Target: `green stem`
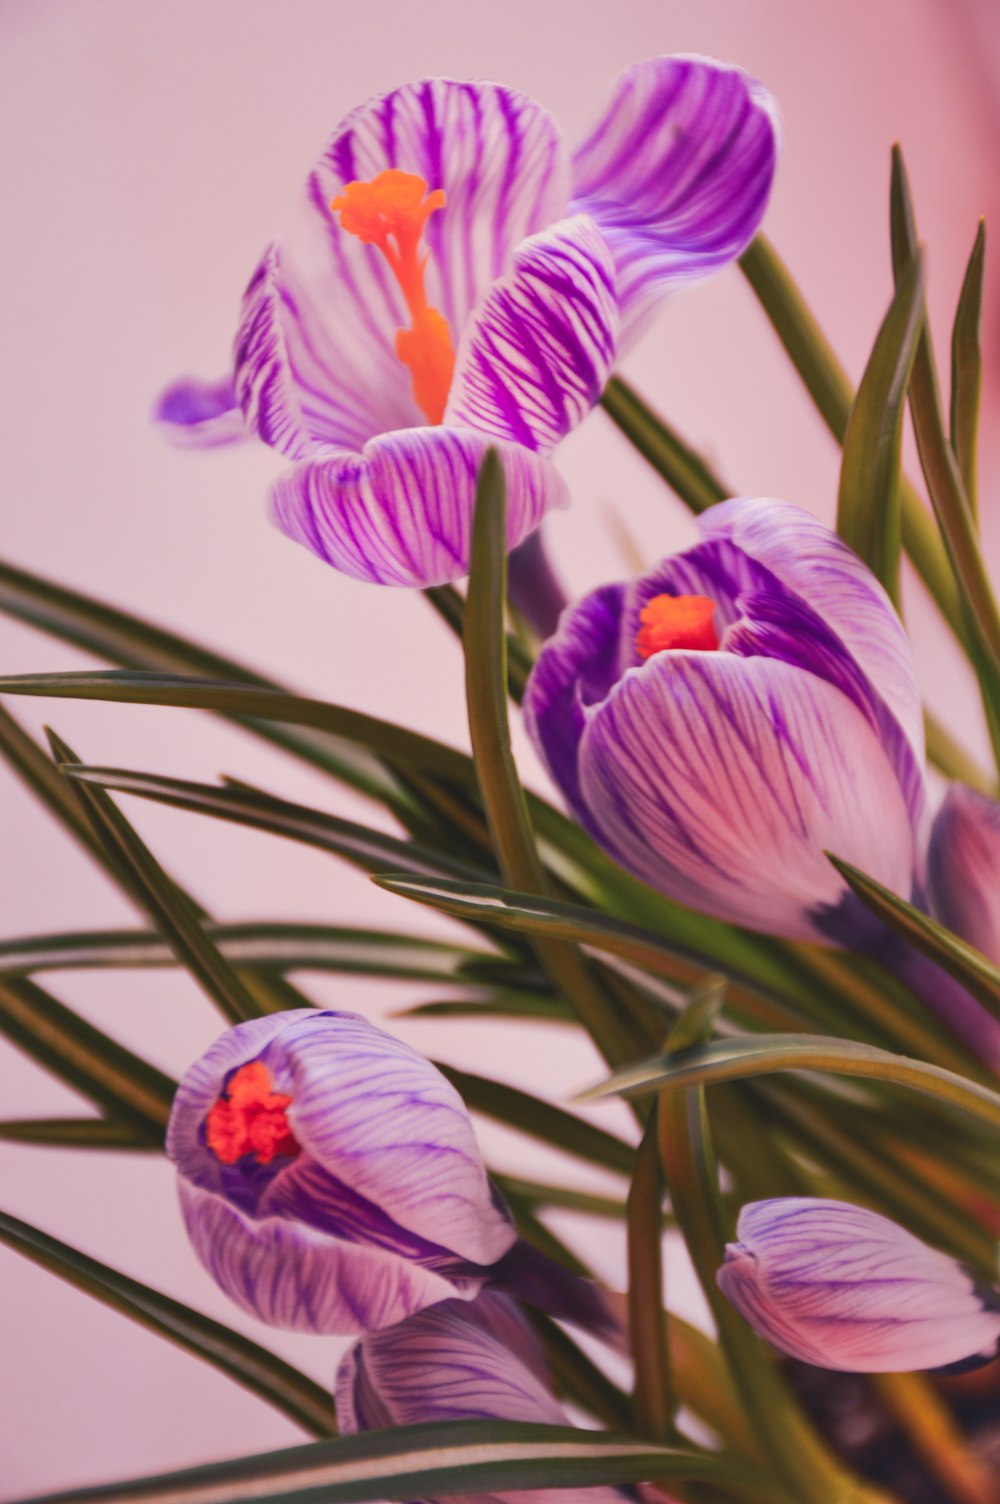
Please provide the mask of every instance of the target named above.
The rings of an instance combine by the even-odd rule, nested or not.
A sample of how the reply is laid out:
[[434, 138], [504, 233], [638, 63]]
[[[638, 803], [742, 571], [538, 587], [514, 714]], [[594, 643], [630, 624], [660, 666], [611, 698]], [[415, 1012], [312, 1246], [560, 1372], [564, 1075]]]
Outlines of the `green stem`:
[[628, 1239], [628, 1304], [631, 1347], [634, 1364], [634, 1402], [640, 1435], [665, 1443], [677, 1440], [674, 1419], [675, 1407], [670, 1373], [667, 1331], [664, 1323], [650, 1319], [650, 1314], [663, 1308], [662, 1209], [664, 1190], [657, 1138], [655, 1109], [636, 1155], [635, 1169], [628, 1199], [627, 1227]]

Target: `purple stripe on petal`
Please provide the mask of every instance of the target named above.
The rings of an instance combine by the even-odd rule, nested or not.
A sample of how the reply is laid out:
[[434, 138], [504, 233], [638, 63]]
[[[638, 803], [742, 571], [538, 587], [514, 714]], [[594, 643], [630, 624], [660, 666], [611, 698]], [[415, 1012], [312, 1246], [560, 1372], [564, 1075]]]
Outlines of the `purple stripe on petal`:
[[765, 88], [739, 70], [698, 56], [661, 57], [634, 65], [621, 76], [605, 114], [574, 155], [573, 207], [593, 216], [609, 242], [615, 258], [623, 320], [622, 340], [631, 339], [668, 291], [706, 275], [741, 254], [759, 226], [769, 195], [778, 153], [777, 107]]
[[522, 444], [533, 450], [548, 451], [588, 413], [603, 389], [615, 357], [618, 316], [614, 288], [614, 270], [608, 248], [592, 220], [581, 216], [563, 221], [522, 243], [515, 253], [513, 270], [493, 285], [464, 327], [445, 421]]
[[1000, 1345], [1000, 1310], [988, 1307], [970, 1275], [953, 1259], [925, 1245], [906, 1230], [879, 1214], [843, 1202], [808, 1198], [783, 1198], [746, 1205], [739, 1216], [737, 1243], [729, 1246], [717, 1279], [724, 1294], [757, 1332], [785, 1353], [820, 1367], [857, 1372], [893, 1372], [937, 1368], [996, 1355]]
[[587, 722], [579, 747], [579, 788], [592, 831], [620, 862], [666, 895], [723, 919], [791, 938], [824, 939], [847, 891], [824, 854], [829, 849], [908, 897], [911, 891], [914, 849], [910, 820], [894, 771], [868, 721], [839, 689], [789, 664], [775, 660], [678, 651], [657, 654], [641, 668], [629, 670]]
[[565, 504], [565, 484], [547, 461], [516, 445], [494, 442], [467, 429], [436, 427], [396, 431], [371, 440], [360, 455], [334, 453], [301, 463], [280, 477], [272, 490], [273, 516], [280, 529], [332, 565], [353, 577], [381, 584], [424, 587], [453, 581], [467, 574], [477, 475], [488, 448], [497, 448], [507, 480], [507, 526], [509, 547], [513, 548], [537, 526], [548, 509]]
[[337, 251], [343, 265], [349, 263], [361, 294], [368, 297], [380, 325], [393, 328], [394, 302], [376, 252], [343, 235], [327, 206], [349, 180], [370, 179], [389, 167], [423, 176], [431, 190], [443, 189], [448, 197], [445, 209], [433, 216], [426, 230], [428, 302], [445, 312], [457, 341], [464, 322], [494, 279], [509, 270], [518, 243], [565, 215], [569, 189], [569, 166], [557, 127], [548, 112], [525, 96], [497, 84], [427, 79], [404, 86], [359, 107], [341, 123], [317, 164], [310, 181], [310, 197], [329, 244], [351, 240]]
[[151, 416], [170, 442], [178, 447], [205, 448], [217, 447], [239, 441], [248, 436], [231, 377], [227, 375], [217, 381], [209, 382], [193, 377], [180, 378], [162, 392], [154, 405]]

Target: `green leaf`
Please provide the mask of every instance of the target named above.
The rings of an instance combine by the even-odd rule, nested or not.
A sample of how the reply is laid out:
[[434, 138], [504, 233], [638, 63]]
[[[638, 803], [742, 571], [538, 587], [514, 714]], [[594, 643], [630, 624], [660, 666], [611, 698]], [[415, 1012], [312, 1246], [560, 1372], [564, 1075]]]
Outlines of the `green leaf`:
[[[466, 603], [453, 585], [428, 588], [423, 592], [438, 614], [461, 641], [464, 637]], [[510, 632], [506, 636], [509, 688], [511, 699], [520, 704], [533, 661], [523, 642]]]
[[[515, 1198], [533, 1207], [564, 1209], [600, 1219], [623, 1220], [626, 1213], [625, 1201], [578, 1190], [573, 1188], [542, 1183], [491, 1171], [491, 1178], [506, 1196]], [[661, 1225], [668, 1219], [661, 1217]]]
[[177, 1083], [68, 1009], [30, 980], [0, 977], [0, 1033], [75, 1090], [86, 1096], [118, 1123], [128, 1127], [153, 1146], [161, 1145]]
[[923, 258], [918, 253], [902, 279], [880, 329], [851, 410], [843, 447], [836, 530], [864, 561], [899, 605], [899, 560], [901, 544], [899, 486], [903, 407], [924, 318]]
[[659, 1154], [657, 1111], [653, 1110], [635, 1157], [635, 1165], [627, 1202], [627, 1230], [629, 1342], [634, 1364], [634, 1399], [637, 1423], [643, 1435], [667, 1444], [676, 1438], [674, 1388], [670, 1369], [668, 1335], [663, 1321], [650, 1320], [650, 1314], [663, 1308], [663, 1202], [666, 1191]]
[[[742, 270], [821, 415], [838, 443], [843, 443], [855, 394], [848, 377], [805, 303], [796, 284], [769, 241], [759, 234], [739, 260]], [[966, 640], [966, 628], [960, 596], [938, 533], [913, 486], [903, 477], [900, 484], [901, 518], [904, 547], [948, 624], [962, 645]]]
[[625, 1141], [562, 1109], [507, 1084], [464, 1071], [438, 1061], [437, 1067], [457, 1089], [470, 1109], [580, 1159], [626, 1176], [632, 1174], [634, 1151]]
[[981, 1003], [994, 1018], [1000, 1020], [1000, 971], [979, 952], [937, 922], [853, 866], [828, 853], [828, 858], [856, 894], [887, 926], [913, 945], [957, 980]]
[[[232, 923], [204, 922], [203, 929], [231, 966], [244, 969], [323, 971], [468, 986], [482, 982], [499, 983], [512, 968], [501, 955], [387, 931], [296, 923]], [[42, 971], [102, 968], [157, 968], [178, 966], [177, 955], [156, 931], [127, 929], [74, 932], [16, 939], [0, 943], [0, 973], [34, 974]]]
[[553, 994], [518, 990], [496, 990], [478, 997], [429, 1001], [396, 1011], [394, 1017], [422, 1018], [449, 1017], [480, 1021], [487, 1019], [529, 1019], [551, 1023], [576, 1025], [577, 1020], [563, 999]]
[[[512, 752], [507, 707], [507, 664], [504, 616], [506, 597], [506, 494], [503, 470], [495, 451], [486, 453], [477, 486], [465, 623], [466, 698], [474, 762], [497, 861], [507, 884], [529, 892], [544, 893], [547, 884]], [[546, 940], [536, 943], [536, 952], [544, 969], [582, 1021], [609, 1063], [619, 1063], [636, 1055], [637, 1035], [624, 1024], [577, 950], [559, 943]]]
[[660, 1090], [743, 1079], [787, 1071], [814, 1071], [880, 1081], [910, 1088], [958, 1109], [995, 1128], [1000, 1128], [1000, 1095], [986, 1087], [938, 1067], [848, 1040], [820, 1036], [775, 1035], [717, 1041], [707, 1046], [658, 1057], [621, 1072], [577, 1099], [583, 1102], [614, 1094], [630, 1097], [649, 1095]]
[[[701, 968], [711, 967], [711, 958], [700, 951], [689, 950], [672, 941], [667, 943], [648, 930], [597, 910], [554, 899], [483, 884], [462, 884], [440, 880], [430, 882], [407, 875], [387, 874], [374, 879], [380, 887], [460, 918], [483, 921], [524, 934], [575, 942], [614, 956], [676, 982], [678, 957]], [[757, 995], [752, 998], [740, 992], [739, 1005], [756, 1022], [778, 1028], [801, 1023], [803, 1018], [780, 1003]], [[735, 972], [734, 979], [755, 988], [756, 980]], [[714, 964], [725, 968], [725, 958], [719, 957]]]
[[982, 357], [980, 334], [985, 258], [985, 222], [981, 220], [963, 282], [952, 331], [951, 370], [950, 439], [973, 518], [978, 515], [977, 446], [982, 378]]
[[701, 1481], [737, 1487], [744, 1498], [775, 1504], [773, 1487], [740, 1462], [692, 1449], [663, 1448], [630, 1439], [572, 1428], [476, 1420], [439, 1423], [377, 1431], [118, 1484], [50, 1495], [31, 1504], [203, 1504], [344, 1504], [554, 1488], [578, 1490], [603, 1484], [623, 1484], [650, 1478]]
[[[202, 926], [200, 915], [185, 894], [174, 885], [139, 836], [103, 790], [79, 781], [74, 785], [82, 807], [133, 900], [146, 911], [185, 966], [231, 1023], [259, 1017], [262, 1010], [253, 996], [211, 940]], [[64, 769], [80, 763], [78, 757], [51, 731], [52, 750]]]
[[331, 851], [369, 872], [401, 865], [412, 871], [482, 880], [484, 870], [466, 866], [445, 854], [382, 833], [366, 826], [272, 797], [242, 785], [214, 786], [127, 770], [75, 764], [65, 770], [75, 782], [118, 792], [133, 794], [176, 808], [207, 814]]
[[331, 1395], [271, 1352], [213, 1320], [107, 1266], [10, 1215], [0, 1212], [0, 1242], [118, 1312], [164, 1337], [201, 1360], [206, 1361], [292, 1419], [311, 1435], [323, 1437], [337, 1434]]
[[715, 475], [703, 457], [683, 440], [661, 415], [655, 413], [622, 377], [611, 377], [602, 395], [601, 404], [612, 420], [638, 451], [667, 482], [683, 502], [696, 514], [734, 494]]
[[163, 1143], [142, 1137], [132, 1127], [104, 1118], [42, 1118], [0, 1121], [0, 1141], [43, 1147], [55, 1147], [66, 1149], [160, 1152]]

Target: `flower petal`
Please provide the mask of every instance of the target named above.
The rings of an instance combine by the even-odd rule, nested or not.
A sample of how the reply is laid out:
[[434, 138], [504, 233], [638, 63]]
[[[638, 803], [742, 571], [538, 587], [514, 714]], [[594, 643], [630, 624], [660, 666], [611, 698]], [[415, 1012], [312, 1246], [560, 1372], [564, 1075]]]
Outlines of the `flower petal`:
[[667, 292], [707, 275], [741, 254], [759, 226], [770, 192], [778, 150], [777, 111], [769, 92], [738, 69], [699, 56], [661, 57], [634, 65], [623, 74], [600, 121], [574, 154], [573, 208], [592, 215], [611, 246], [615, 258], [624, 340], [636, 333]]
[[509, 269], [518, 243], [566, 214], [570, 169], [558, 128], [548, 112], [524, 95], [494, 83], [425, 79], [371, 100], [345, 117], [309, 178], [309, 196], [334, 256], [336, 274], [352, 283], [354, 296], [367, 303], [376, 322], [390, 333], [406, 321], [394, 285], [378, 252], [342, 232], [328, 205], [349, 181], [370, 179], [389, 167], [423, 176], [431, 190], [444, 189], [447, 204], [428, 221], [425, 239], [429, 254], [426, 276], [428, 301], [447, 316], [457, 342], [466, 318], [484, 295], [490, 283]]
[[996, 964], [1000, 966], [1000, 803], [965, 786], [954, 783], [949, 790], [932, 825], [928, 861], [928, 886], [932, 911], [943, 923]]
[[279, 1218], [251, 1219], [216, 1195], [180, 1180], [181, 1205], [189, 1238], [199, 1259], [227, 1295], [244, 1310], [271, 1325], [285, 1329], [325, 1334], [352, 1335], [393, 1325], [425, 1307], [450, 1298], [472, 1299], [482, 1284], [479, 1279], [450, 1279], [385, 1249], [341, 1241], [304, 1225]]
[[548, 462], [518, 446], [496, 442], [465, 429], [431, 427], [387, 433], [367, 444], [361, 454], [334, 453], [304, 462], [279, 477], [272, 491], [273, 516], [281, 530], [335, 567], [356, 578], [386, 585], [425, 587], [452, 581], [467, 574], [477, 475], [488, 447], [497, 448], [507, 480], [507, 534], [511, 549], [527, 536], [550, 508], [565, 504], [565, 484]]
[[697, 522], [705, 539], [726, 539], [761, 563], [810, 606], [840, 638], [896, 717], [922, 766], [924, 751], [922, 708], [909, 641], [889, 597], [870, 570], [836, 534], [804, 509], [767, 498], [738, 498], [710, 508]]
[[908, 812], [893, 770], [870, 724], [840, 690], [806, 672], [780, 661], [678, 651], [657, 654], [640, 669], [630, 669], [590, 718], [580, 745], [580, 786], [594, 832], [623, 865], [671, 897], [721, 918], [786, 937], [860, 943], [852, 927], [864, 921], [824, 853], [829, 849], [908, 897], [912, 887], [914, 844]]
[[151, 416], [169, 441], [177, 447], [208, 448], [221, 446], [242, 440], [248, 436], [231, 376], [227, 374], [213, 383], [193, 377], [180, 378], [162, 391], [154, 406]]
[[513, 270], [493, 284], [464, 327], [444, 422], [471, 428], [545, 452], [574, 427], [599, 399], [615, 357], [618, 318], [611, 253], [593, 221], [584, 215], [562, 221], [523, 242], [515, 252]]
[[1000, 1309], [989, 1309], [970, 1275], [953, 1259], [925, 1245], [906, 1230], [879, 1214], [843, 1202], [808, 1198], [783, 1198], [746, 1205], [739, 1216], [736, 1245], [731, 1245], [717, 1279], [725, 1295], [756, 1331], [784, 1352], [816, 1366], [852, 1372], [895, 1372], [937, 1368], [995, 1355], [1000, 1345]]

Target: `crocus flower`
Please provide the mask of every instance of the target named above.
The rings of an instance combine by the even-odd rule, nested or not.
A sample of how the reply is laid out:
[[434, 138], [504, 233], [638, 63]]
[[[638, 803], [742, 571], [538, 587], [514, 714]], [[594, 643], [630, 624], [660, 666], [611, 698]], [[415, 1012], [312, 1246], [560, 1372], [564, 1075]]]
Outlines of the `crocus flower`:
[[776, 158], [775, 110], [768, 93], [739, 70], [693, 56], [638, 63], [623, 75], [603, 116], [571, 157], [551, 116], [531, 100], [501, 85], [432, 80], [409, 84], [359, 107], [341, 123], [309, 178], [303, 226], [290, 237], [268, 247], [246, 289], [230, 384], [179, 382], [161, 397], [156, 416], [183, 442], [215, 443], [232, 436], [237, 405], [245, 426], [291, 461], [271, 494], [275, 519], [285, 532], [349, 575], [385, 584], [427, 586], [467, 573], [472, 508], [477, 470], [488, 446], [498, 449], [507, 477], [509, 542], [513, 548], [565, 494], [562, 482], [544, 456], [595, 404], [613, 364], [669, 291], [709, 274], [742, 253], [763, 215]]
[[995, 965], [1000, 967], [1000, 803], [963, 785], [955, 784], [950, 787], [933, 823], [929, 847], [927, 882], [932, 911], [947, 927], [985, 955]]
[[829, 849], [909, 899], [918, 877], [925, 803], [920, 702], [908, 642], [889, 599], [871, 572], [827, 527], [794, 505], [759, 499], [738, 499], [713, 507], [698, 520], [702, 540], [635, 581], [603, 587], [566, 610], [533, 669], [524, 701], [528, 732], [574, 815], [619, 863], [672, 898], [725, 920], [791, 938], [867, 944], [874, 924], [825, 857]]
[[612, 1338], [617, 1326], [599, 1289], [519, 1241], [506, 1207], [487, 1177], [464, 1102], [440, 1071], [417, 1052], [355, 1014], [302, 1008], [234, 1026], [187, 1072], [176, 1094], [167, 1135], [167, 1152], [177, 1168], [183, 1215], [195, 1252], [225, 1292], [243, 1308], [273, 1326], [350, 1335], [383, 1328], [443, 1299], [471, 1300], [488, 1281]]
[[[486, 1291], [473, 1302], [446, 1301], [391, 1328], [364, 1337], [347, 1352], [337, 1371], [335, 1395], [338, 1424], [343, 1434], [423, 1423], [479, 1419], [497, 1419], [561, 1426], [571, 1424], [550, 1390], [544, 1358], [536, 1338], [515, 1305], [504, 1297]], [[530, 1490], [507, 1494], [448, 1495], [459, 1504], [496, 1504], [500, 1500], [530, 1504], [558, 1504], [565, 1494], [558, 1490]], [[598, 1487], [573, 1491], [590, 1504], [613, 1504], [624, 1497], [617, 1489]]]
[[756, 1331], [784, 1353], [819, 1367], [856, 1372], [903, 1372], [988, 1362], [1000, 1352], [1000, 1298], [996, 1291], [982, 1290], [956, 1260], [931, 1248], [892, 1221], [876, 1213], [838, 1201], [807, 1198], [782, 1198], [749, 1204], [740, 1211], [736, 1243], [729, 1246], [717, 1280], [725, 1296]]

